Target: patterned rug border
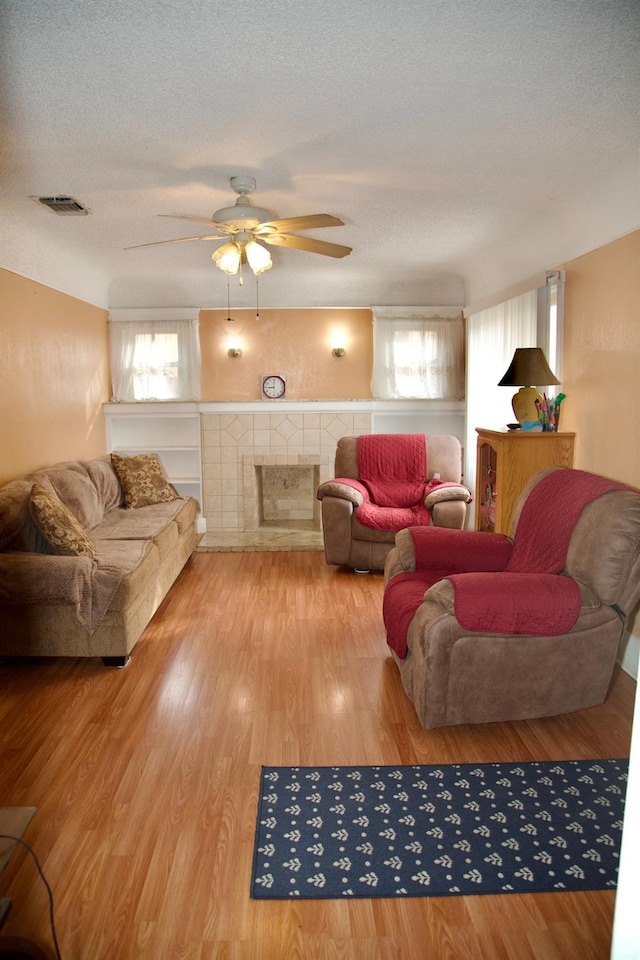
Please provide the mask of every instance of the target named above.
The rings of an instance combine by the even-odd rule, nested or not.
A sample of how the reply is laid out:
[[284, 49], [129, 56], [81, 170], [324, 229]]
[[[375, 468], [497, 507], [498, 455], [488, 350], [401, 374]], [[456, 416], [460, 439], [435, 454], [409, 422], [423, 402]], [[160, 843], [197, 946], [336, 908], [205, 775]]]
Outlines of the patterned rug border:
[[442, 896], [574, 891], [616, 888], [629, 758], [459, 764], [262, 767], [257, 811], [250, 895], [255, 899], [323, 899]]

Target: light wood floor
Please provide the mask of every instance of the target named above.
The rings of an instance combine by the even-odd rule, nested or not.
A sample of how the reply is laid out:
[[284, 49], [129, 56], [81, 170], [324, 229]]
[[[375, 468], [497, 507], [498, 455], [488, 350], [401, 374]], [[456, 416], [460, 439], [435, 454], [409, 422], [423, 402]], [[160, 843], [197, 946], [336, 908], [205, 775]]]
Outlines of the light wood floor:
[[[55, 894], [58, 933], [63, 960], [395, 960], [507, 960], [603, 960], [609, 956], [614, 892], [342, 901], [254, 902], [248, 897], [260, 766], [518, 761], [628, 756], [635, 684], [626, 674], [617, 671], [608, 703], [581, 713], [547, 720], [423, 731], [401, 687], [395, 666], [387, 655], [381, 615], [382, 576], [362, 577], [327, 566], [320, 552], [274, 553], [198, 553], [193, 556], [123, 670], [107, 669], [99, 662], [63, 660], [0, 667], [0, 805], [36, 805], [38, 810], [27, 832]], [[14, 898], [4, 933], [49, 943], [46, 894], [25, 851], [18, 851], [0, 881], [0, 894]]]

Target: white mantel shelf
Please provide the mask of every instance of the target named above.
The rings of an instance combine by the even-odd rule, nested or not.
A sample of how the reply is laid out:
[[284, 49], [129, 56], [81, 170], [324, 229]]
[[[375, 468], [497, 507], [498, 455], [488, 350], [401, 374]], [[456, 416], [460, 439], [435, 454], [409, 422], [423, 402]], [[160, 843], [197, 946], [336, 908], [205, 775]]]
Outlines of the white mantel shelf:
[[421, 400], [337, 399], [325, 399], [321, 400], [282, 400], [264, 401], [260, 400], [194, 401], [160, 401], [112, 402], [104, 404], [105, 410], [111, 414], [135, 414], [140, 415], [146, 413], [157, 415], [163, 411], [167, 413], [222, 413], [234, 409], [247, 413], [260, 413], [281, 411], [288, 412], [331, 412], [337, 410], [347, 412], [423, 412], [427, 410], [437, 413], [449, 413], [460, 414], [464, 413], [464, 401]]
[[427, 410], [438, 413], [464, 414], [464, 401], [406, 400], [337, 399], [333, 400], [284, 400], [264, 401], [260, 400], [240, 401], [210, 401], [200, 402], [198, 406], [201, 413], [224, 413], [235, 410], [245, 413], [274, 413], [278, 412], [293, 413], [338, 412], [354, 413], [405, 412], [423, 412]]
[[269, 401], [255, 400], [241, 401], [237, 400], [219, 401], [162, 401], [114, 402], [104, 404], [105, 412], [124, 415], [131, 414], [142, 415], [146, 413], [153, 415], [173, 413], [179, 414], [192, 413], [224, 413], [236, 409], [246, 413], [293, 412], [329, 412], [338, 411], [355, 413], [386, 412], [423, 412], [427, 410], [437, 413], [464, 414], [464, 401], [418, 400], [324, 399], [322, 400], [279, 400]]

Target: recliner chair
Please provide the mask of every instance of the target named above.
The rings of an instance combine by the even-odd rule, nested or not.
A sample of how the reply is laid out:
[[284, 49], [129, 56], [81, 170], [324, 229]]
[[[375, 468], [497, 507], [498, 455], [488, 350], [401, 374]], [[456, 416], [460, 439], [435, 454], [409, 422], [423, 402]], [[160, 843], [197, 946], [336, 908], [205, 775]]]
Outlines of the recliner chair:
[[383, 434], [341, 438], [337, 444], [334, 478], [320, 485], [317, 494], [320, 501], [326, 563], [349, 566], [360, 572], [383, 569], [387, 554], [394, 546], [396, 532], [404, 527], [430, 525], [463, 528], [466, 516], [466, 505], [471, 499], [468, 489], [461, 484], [462, 452], [460, 441], [454, 436], [426, 436], [422, 434]]
[[403, 686], [426, 730], [445, 725], [538, 718], [572, 712], [600, 704], [606, 699], [621, 639], [640, 597], [640, 491], [597, 475], [567, 468], [546, 468], [532, 478], [519, 499], [512, 525], [513, 539], [496, 533], [427, 529], [401, 530], [386, 561], [383, 612], [391, 653], [399, 669]]

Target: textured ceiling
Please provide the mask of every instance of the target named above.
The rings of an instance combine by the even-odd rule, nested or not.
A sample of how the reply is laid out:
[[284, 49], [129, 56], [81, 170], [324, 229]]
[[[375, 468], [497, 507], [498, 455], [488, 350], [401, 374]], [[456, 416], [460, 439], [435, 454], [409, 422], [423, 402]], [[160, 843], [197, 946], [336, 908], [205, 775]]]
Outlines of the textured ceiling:
[[[309, 235], [354, 247], [343, 261], [272, 247], [274, 266], [259, 282], [262, 307], [464, 302], [487, 294], [640, 227], [639, 147], [640, 143], [640, 4], [633, 0], [327, 0], [99, 0], [1, 0], [2, 84], [1, 265], [108, 306], [226, 306], [227, 282], [209, 259], [216, 244], [204, 242], [126, 251], [125, 246], [208, 232], [156, 214], [207, 216], [235, 199], [228, 178], [248, 173], [258, 180], [252, 200], [284, 217], [323, 212], [343, 218], [345, 227], [311, 231]], [[69, 194], [91, 209], [89, 217], [59, 218], [30, 197]], [[248, 279], [241, 289], [232, 281], [232, 305], [252, 304], [256, 286]]]

